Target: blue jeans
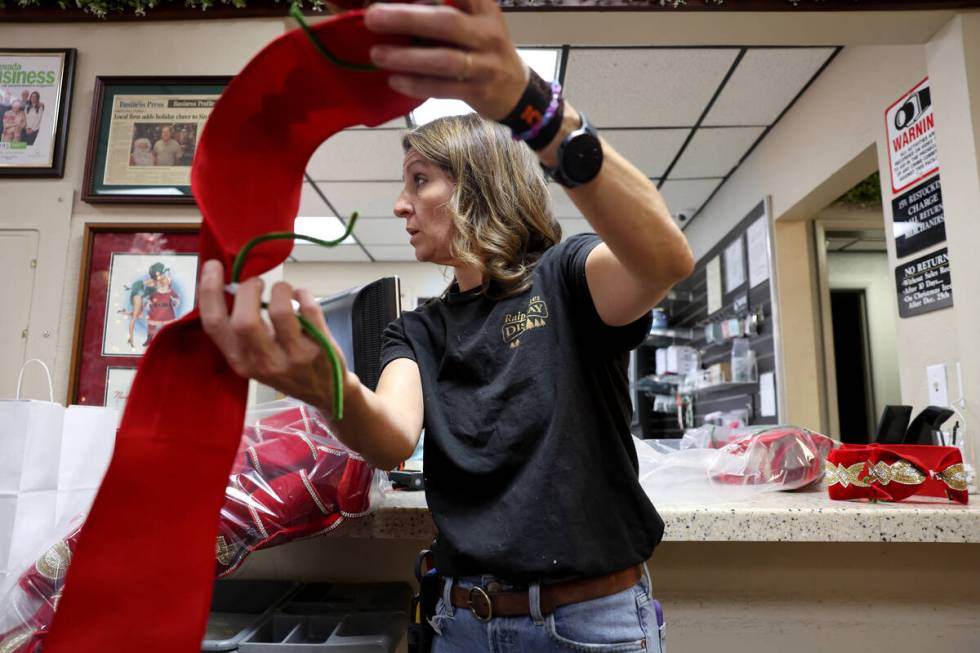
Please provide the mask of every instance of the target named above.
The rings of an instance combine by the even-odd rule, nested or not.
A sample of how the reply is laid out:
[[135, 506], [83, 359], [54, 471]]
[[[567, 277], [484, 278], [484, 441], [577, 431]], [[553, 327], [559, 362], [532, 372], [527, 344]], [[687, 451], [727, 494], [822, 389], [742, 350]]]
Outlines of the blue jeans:
[[[449, 577], [444, 581], [443, 597], [438, 601], [432, 623], [436, 633], [431, 653], [560, 653], [577, 652], [600, 653], [665, 653], [663, 613], [659, 603], [651, 595], [649, 575], [644, 566], [644, 576], [636, 585], [624, 591], [608, 596], [559, 607], [551, 614], [543, 616], [540, 611], [538, 582], [528, 589], [532, 615], [516, 617], [495, 617], [486, 622], [480, 621], [468, 608], [453, 608], [448, 594], [455, 580]], [[476, 577], [455, 579], [459, 586], [485, 585], [492, 577]]]

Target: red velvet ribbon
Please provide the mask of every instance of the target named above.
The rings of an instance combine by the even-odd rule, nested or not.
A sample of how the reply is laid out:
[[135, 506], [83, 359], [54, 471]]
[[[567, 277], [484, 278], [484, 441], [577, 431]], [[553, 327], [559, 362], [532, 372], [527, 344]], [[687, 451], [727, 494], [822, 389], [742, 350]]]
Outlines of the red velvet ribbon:
[[962, 471], [962, 453], [957, 447], [921, 445], [845, 445], [830, 452], [827, 457], [827, 478], [830, 498], [840, 500], [862, 498], [890, 501], [898, 501], [914, 495], [948, 498], [963, 504], [968, 504], [968, 495], [965, 485], [965, 475]]
[[[50, 634], [44, 643], [45, 653], [103, 653], [137, 647], [142, 653], [197, 653], [205, 630], [214, 575], [218, 517], [230, 471], [241, 436], [246, 403], [247, 380], [236, 375], [201, 327], [197, 310], [159, 332], [141, 361], [118, 433], [113, 458], [81, 534]], [[201, 260], [220, 258], [228, 271], [235, 255], [252, 238], [272, 231], [293, 231], [305, 166], [317, 147], [338, 130], [360, 124], [374, 126], [410, 112], [420, 101], [397, 94], [387, 85], [387, 73], [353, 71], [335, 66], [318, 53], [302, 30], [294, 30], [270, 43], [233, 79], [212, 111], [198, 145], [192, 172], [192, 187], [203, 217], [200, 250]], [[318, 23], [313, 30], [330, 51], [349, 61], [368, 63], [370, 46], [380, 42], [407, 44], [407, 39], [382, 38], [366, 31], [361, 10]], [[243, 278], [259, 275], [283, 262], [293, 246], [289, 241], [272, 241], [257, 247], [244, 266]]]

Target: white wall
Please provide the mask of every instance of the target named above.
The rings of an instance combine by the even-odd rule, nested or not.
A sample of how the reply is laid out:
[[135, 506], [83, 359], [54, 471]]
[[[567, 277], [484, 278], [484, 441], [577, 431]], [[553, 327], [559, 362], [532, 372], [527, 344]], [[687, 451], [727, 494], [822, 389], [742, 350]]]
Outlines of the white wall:
[[894, 278], [890, 270], [887, 254], [883, 252], [828, 253], [827, 262], [830, 289], [864, 289], [865, 293], [875, 407], [874, 419], [881, 415], [885, 405], [901, 403], [901, 394], [895, 324], [898, 318], [895, 300]]
[[[88, 205], [78, 199], [82, 182], [95, 77], [101, 75], [234, 75], [262, 45], [283, 32], [285, 24], [281, 19], [248, 20], [126, 23], [62, 24], [0, 24], [0, 41], [7, 47], [76, 47], [78, 54], [64, 176], [62, 180], [0, 178], [0, 228], [36, 229], [39, 233], [41, 250], [33, 299], [27, 357], [39, 356], [54, 368], [56, 398], [64, 399], [67, 391], [84, 223], [89, 222], [198, 222], [201, 218], [195, 207], [111, 206]], [[47, 393], [40, 376], [32, 374], [25, 388], [33, 397]], [[16, 370], [0, 370], [0, 375], [16, 374]]]

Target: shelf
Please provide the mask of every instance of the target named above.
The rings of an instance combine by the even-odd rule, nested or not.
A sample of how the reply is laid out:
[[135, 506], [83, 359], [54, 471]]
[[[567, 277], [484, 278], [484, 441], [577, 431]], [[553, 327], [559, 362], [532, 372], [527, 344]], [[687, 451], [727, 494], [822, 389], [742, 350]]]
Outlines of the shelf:
[[669, 301], [684, 302], [688, 302], [688, 303], [693, 301], [693, 292], [687, 292], [671, 290], [665, 299]]
[[660, 347], [672, 345], [679, 341], [686, 342], [690, 342], [693, 338], [693, 330], [681, 328], [670, 328], [666, 329], [655, 329], [650, 331], [643, 344]]
[[717, 384], [687, 391], [687, 394], [692, 394], [696, 396], [709, 396], [726, 392], [731, 392], [746, 391], [742, 394], [753, 394], [758, 388], [758, 380], [750, 382], [745, 382], [733, 383], [733, 382]]

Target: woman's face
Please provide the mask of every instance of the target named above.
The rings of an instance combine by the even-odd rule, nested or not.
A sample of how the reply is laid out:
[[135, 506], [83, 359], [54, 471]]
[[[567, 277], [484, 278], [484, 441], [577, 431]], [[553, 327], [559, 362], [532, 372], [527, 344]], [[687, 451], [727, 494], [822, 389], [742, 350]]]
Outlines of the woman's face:
[[39, 93], [35, 91], [30, 96], [30, 101], [32, 106], [39, 106], [40, 102], [40, 97]]
[[429, 262], [445, 265], [453, 265], [454, 261], [450, 253], [450, 246], [454, 233], [454, 228], [449, 210], [447, 205], [455, 188], [455, 182], [446, 172], [426, 159], [413, 148], [406, 153], [403, 163], [403, 188], [394, 206], [394, 215], [406, 220], [405, 227], [410, 236], [410, 244], [414, 247], [416, 259], [421, 262]]

